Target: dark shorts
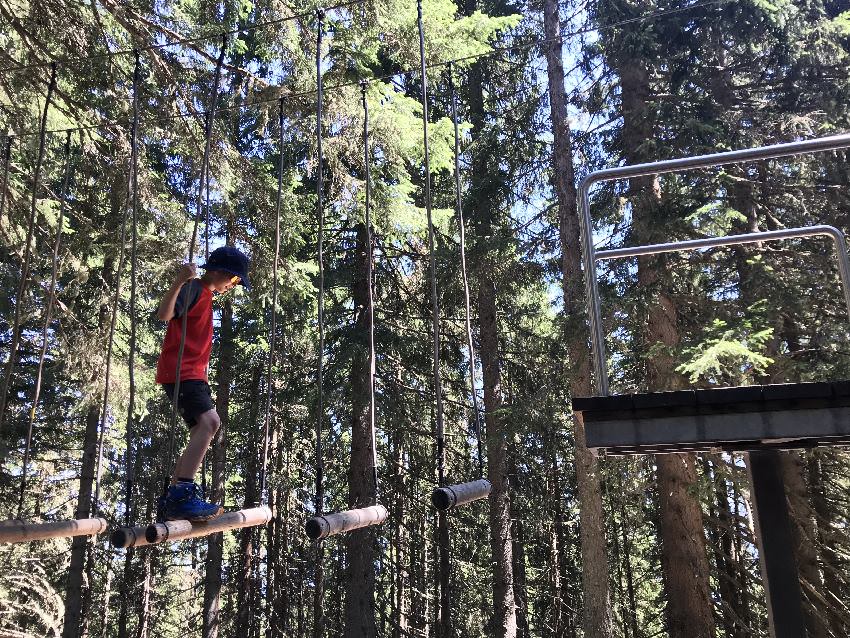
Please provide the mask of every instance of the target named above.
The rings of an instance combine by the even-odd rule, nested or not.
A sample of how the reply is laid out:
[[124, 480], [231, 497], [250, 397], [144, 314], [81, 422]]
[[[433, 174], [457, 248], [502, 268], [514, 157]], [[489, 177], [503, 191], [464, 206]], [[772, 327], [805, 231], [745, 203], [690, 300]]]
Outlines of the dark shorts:
[[[180, 382], [179, 398], [177, 407], [180, 414], [189, 427], [196, 425], [199, 416], [215, 407], [211, 394], [211, 389], [207, 382], [200, 380], [188, 380]], [[173, 401], [174, 384], [161, 384], [169, 400]]]

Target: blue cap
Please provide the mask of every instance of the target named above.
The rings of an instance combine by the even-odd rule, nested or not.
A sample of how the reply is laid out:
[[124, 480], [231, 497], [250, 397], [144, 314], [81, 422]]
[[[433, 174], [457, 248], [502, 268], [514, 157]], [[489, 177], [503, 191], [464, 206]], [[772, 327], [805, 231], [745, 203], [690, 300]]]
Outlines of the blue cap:
[[209, 256], [207, 263], [200, 267], [209, 270], [217, 270], [227, 272], [233, 275], [240, 277], [240, 282], [246, 289], [250, 289], [250, 285], [248, 275], [248, 270], [249, 260], [241, 251], [234, 247], [230, 246], [222, 246], [213, 251]]

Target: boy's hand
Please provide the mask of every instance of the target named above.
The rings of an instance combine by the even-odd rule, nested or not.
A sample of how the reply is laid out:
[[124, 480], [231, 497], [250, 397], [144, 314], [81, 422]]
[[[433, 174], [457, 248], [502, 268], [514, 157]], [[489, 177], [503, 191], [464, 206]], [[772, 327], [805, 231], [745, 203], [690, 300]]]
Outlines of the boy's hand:
[[175, 278], [175, 284], [181, 285], [197, 277], [197, 266], [193, 263], [188, 263], [181, 266]]

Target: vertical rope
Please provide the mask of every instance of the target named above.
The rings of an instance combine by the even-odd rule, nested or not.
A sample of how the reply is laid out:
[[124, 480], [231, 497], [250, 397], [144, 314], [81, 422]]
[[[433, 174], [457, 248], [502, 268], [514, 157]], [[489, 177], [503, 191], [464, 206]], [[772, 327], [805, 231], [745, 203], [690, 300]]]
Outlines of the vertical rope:
[[417, 18], [419, 35], [421, 82], [421, 93], [423, 120], [424, 160], [424, 197], [427, 216], [429, 255], [429, 263], [432, 305], [433, 361], [437, 450], [437, 460], [438, 482], [441, 487], [445, 483], [445, 449], [442, 386], [440, 368], [440, 312], [437, 285], [435, 243], [435, 232], [433, 223], [428, 132], [428, 109], [426, 68], [422, 0], [417, 0]]
[[213, 92], [213, 103], [206, 116], [205, 129], [205, 138], [206, 142], [205, 155], [207, 159], [202, 166], [202, 173], [200, 179], [200, 187], [204, 188], [205, 219], [205, 242], [204, 257], [207, 261], [209, 257], [210, 231], [210, 199], [209, 189], [210, 175], [208, 158], [210, 150], [213, 122], [217, 104], [220, 75], [227, 44], [227, 34], [222, 32], [221, 37], [222, 41], [216, 68]]
[[1, 218], [5, 208], [6, 195], [8, 186], [8, 177], [10, 165], [10, 159], [14, 135], [7, 135], [3, 161], [3, 169], [2, 182], [0, 182], [0, 216]]
[[275, 357], [277, 305], [278, 297], [278, 267], [280, 248], [280, 223], [283, 175], [284, 171], [283, 151], [284, 145], [284, 118], [283, 97], [278, 102], [279, 150], [279, 160], [276, 202], [276, 218], [274, 248], [273, 265], [272, 269], [273, 283], [272, 313], [269, 334], [269, 352], [267, 374], [267, 391], [264, 422], [264, 437], [260, 484], [260, 498], [263, 505], [268, 504], [267, 479], [270, 439], [270, 425], [272, 405], [272, 391], [273, 369]]
[[371, 188], [368, 103], [366, 93], [367, 83], [364, 79], [360, 84], [364, 118], [363, 127], [364, 158], [365, 174], [365, 220], [367, 239], [368, 312], [369, 335], [368, 339], [369, 349], [369, 417], [371, 436], [371, 448], [373, 468], [374, 498], [374, 503], [378, 505], [379, 499], [378, 466], [376, 447], [376, 410], [375, 393], [376, 359], [374, 331], [374, 310], [373, 237], [371, 221]]
[[462, 204], [462, 193], [460, 167], [460, 141], [457, 110], [457, 95], [453, 79], [453, 65], [450, 61], [447, 68], [448, 80], [451, 96], [451, 109], [454, 131], [454, 172], [457, 220], [459, 231], [460, 256], [465, 308], [465, 324], [467, 344], [469, 356], [469, 376], [474, 412], [474, 430], [477, 448], [477, 461], [479, 472], [479, 478], [483, 478], [485, 473], [483, 457], [483, 449], [481, 429], [481, 411], [477, 393], [475, 352], [472, 335], [470, 301], [465, 243], [465, 228]]
[[56, 85], [57, 66], [55, 62], [51, 64], [51, 72], [44, 107], [41, 118], [38, 150], [36, 164], [34, 170], [30, 214], [28, 222], [24, 257], [19, 284], [15, 300], [15, 308], [9, 357], [6, 366], [0, 398], [0, 431], [2, 431], [5, 420], [8, 398], [8, 392], [12, 374], [14, 368], [20, 336], [21, 308], [24, 302], [23, 298], [29, 276], [32, 245], [37, 208], [38, 191], [40, 184], [41, 171], [45, 152], [46, 126], [49, 108]]
[[[205, 232], [204, 251], [204, 256], [205, 264], [209, 259], [210, 231], [210, 191], [209, 187], [210, 179], [209, 162], [203, 162], [202, 171], [199, 181], [199, 188], [204, 188], [205, 221], [204, 234]], [[202, 459], [201, 474], [201, 485], [203, 493], [207, 493], [207, 479], [208, 453], [205, 453]], [[209, 147], [212, 133], [211, 128], [213, 121], [211, 112], [207, 112], [205, 120], [205, 138], [207, 146]], [[218, 82], [218, 75], [220, 71], [220, 66], [223, 62], [223, 57], [226, 46], [226, 34], [222, 34], [222, 44], [216, 72], [215, 89], [217, 92]], [[209, 152], [208, 147], [205, 152], [208, 157]], [[209, 363], [207, 369], [207, 376], [209, 373]]]
[[[319, 342], [317, 372], [318, 376], [317, 383], [316, 448], [315, 462], [316, 466], [315, 515], [320, 517], [323, 513], [324, 501], [324, 469], [322, 445], [322, 422], [324, 413], [323, 398], [324, 316], [324, 272], [323, 249], [324, 218], [323, 201], [322, 105], [322, 49], [325, 12], [320, 7], [317, 11], [316, 72], [317, 80], [316, 107], [317, 170], [316, 175], [318, 227], [317, 236], [317, 253], [319, 268], [319, 287], [317, 303]], [[325, 622], [323, 605], [324, 585], [324, 572], [323, 568], [324, 546], [317, 542], [314, 573], [313, 612], [314, 617], [313, 638], [320, 638], [324, 633]]]
[[126, 464], [125, 479], [126, 483], [125, 500], [125, 526], [132, 527], [134, 520], [132, 513], [132, 495], [134, 483], [134, 456], [133, 452], [134, 436], [135, 400], [135, 357], [137, 334], [136, 314], [137, 270], [138, 200], [139, 196], [138, 181], [138, 144], [139, 110], [138, 99], [140, 87], [140, 67], [139, 50], [134, 51], [135, 62], [133, 78], [133, 115], [131, 137], [130, 180], [128, 184], [128, 194], [131, 199], [131, 207], [130, 296], [129, 305], [130, 335], [128, 363], [129, 395], [127, 413], [126, 438]]
[[322, 423], [324, 415], [323, 394], [323, 366], [325, 335], [324, 330], [324, 270], [323, 247], [324, 220], [323, 201], [323, 165], [322, 142], [322, 72], [321, 68], [322, 56], [322, 45], [324, 26], [324, 10], [320, 9], [317, 11], [318, 21], [316, 57], [317, 88], [316, 103], [317, 172], [316, 177], [318, 226], [317, 245], [317, 255], [319, 268], [318, 313], [318, 329], [319, 335], [317, 399], [318, 407], [316, 426], [316, 477], [315, 512], [317, 516], [323, 515], [324, 489], [323, 475], [324, 471], [322, 440]]
[[110, 321], [104, 379], [104, 388], [102, 398], [97, 448], [97, 460], [95, 478], [95, 490], [92, 505], [92, 515], [96, 516], [99, 510], [99, 498], [101, 486], [103, 459], [103, 449], [107, 431], [107, 417], [112, 365], [112, 356], [114, 348], [114, 337], [119, 311], [121, 288], [121, 279], [126, 257], [126, 242], [129, 211], [125, 208], [119, 241], [119, 256], [117, 268], [115, 272], [115, 279], [112, 302], [112, 311]]
[[72, 171], [70, 153], [71, 131], [67, 131], [64, 149], [64, 176], [59, 197], [59, 210], [56, 233], [53, 246], [51, 280], [48, 292], [47, 304], [44, 314], [42, 329], [42, 339], [34, 392], [28, 425], [19, 491], [17, 514], [18, 519], [23, 519], [23, 508], [34, 424], [41, 391], [44, 365], [48, 344], [48, 335], [55, 298], [58, 273], [59, 254], [63, 229], [65, 206]]
[[[425, 204], [427, 213], [430, 277], [432, 305], [433, 359], [437, 453], [437, 477], [439, 486], [445, 485], [445, 459], [446, 455], [444, 434], [442, 386], [440, 372], [440, 315], [436, 268], [435, 232], [433, 223], [431, 194], [430, 161], [428, 137], [428, 101], [422, 0], [417, 0], [417, 17], [420, 51], [421, 93], [423, 119]], [[436, 583], [438, 595], [437, 606], [437, 630], [440, 635], [451, 635], [451, 594], [450, 585], [451, 563], [448, 523], [446, 513], [440, 510], [437, 515], [437, 542], [439, 554], [439, 571], [435, 571]]]
[[[194, 218], [193, 230], [188, 253], [188, 262], [193, 263], [195, 256], [195, 247], [198, 236], [199, 223], [202, 216], [209, 220], [209, 207], [205, 198], [207, 173], [209, 169], [209, 158], [213, 126], [219, 94], [220, 76], [226, 50], [227, 40], [227, 35], [222, 33], [222, 40], [220, 52], [215, 69], [212, 93], [205, 133], [205, 145], [200, 174], [198, 197], [196, 203], [196, 214]], [[168, 461], [162, 490], [163, 496], [168, 489], [170, 469], [174, 462], [176, 426], [177, 422], [182, 363], [185, 347], [187, 329], [188, 313], [184, 312], [181, 323], [181, 336], [179, 344], [172, 404], [170, 425]]]

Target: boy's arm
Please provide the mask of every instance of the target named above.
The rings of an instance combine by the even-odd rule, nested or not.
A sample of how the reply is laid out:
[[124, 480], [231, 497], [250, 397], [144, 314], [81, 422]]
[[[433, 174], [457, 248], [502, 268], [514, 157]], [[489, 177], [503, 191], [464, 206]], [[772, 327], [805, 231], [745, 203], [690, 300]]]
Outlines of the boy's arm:
[[175, 306], [181, 290], [184, 284], [197, 276], [197, 267], [193, 264], [182, 265], [169, 289], [160, 302], [157, 312], [158, 319], [162, 321], [170, 321], [175, 315]]

